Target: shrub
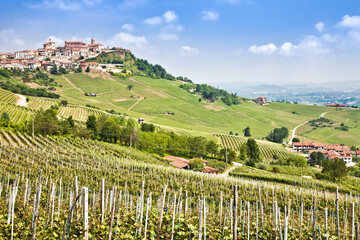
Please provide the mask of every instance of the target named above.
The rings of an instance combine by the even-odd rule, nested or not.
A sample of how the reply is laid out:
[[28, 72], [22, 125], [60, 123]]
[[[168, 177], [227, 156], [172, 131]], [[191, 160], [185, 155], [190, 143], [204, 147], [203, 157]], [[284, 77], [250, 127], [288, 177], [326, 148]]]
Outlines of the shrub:
[[275, 166], [272, 168], [272, 172], [277, 173], [281, 172], [279, 171], [281, 170], [277, 167]]
[[200, 159], [192, 159], [191, 161], [190, 159], [189, 168], [192, 170], [197, 171], [201, 171], [205, 168], [202, 160]]

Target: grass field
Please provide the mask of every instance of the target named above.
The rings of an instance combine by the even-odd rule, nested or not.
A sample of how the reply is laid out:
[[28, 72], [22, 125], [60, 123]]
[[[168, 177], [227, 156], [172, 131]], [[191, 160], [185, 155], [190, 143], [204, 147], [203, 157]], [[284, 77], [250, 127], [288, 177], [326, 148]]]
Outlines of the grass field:
[[[125, 79], [109, 76], [81, 73], [53, 77], [62, 87], [57, 90], [62, 99], [68, 100], [69, 103], [83, 106], [87, 105], [96, 106], [103, 110], [114, 110], [134, 118], [144, 117], [145, 121], [179, 131], [186, 131], [190, 134], [211, 137], [215, 134], [227, 134], [231, 131], [241, 136], [243, 129], [250, 126], [252, 137], [263, 140], [272, 129], [284, 126], [291, 130], [298, 125], [310, 120], [317, 118], [326, 111], [326, 117], [338, 122], [343, 122], [351, 128], [347, 133], [340, 130], [318, 129], [314, 131], [307, 131], [306, 126], [300, 128], [297, 133], [307, 139], [332, 143], [341, 143], [355, 145], [360, 145], [360, 140], [357, 119], [360, 119], [360, 111], [340, 110], [325, 107], [283, 103], [273, 103], [263, 106], [250, 102], [245, 102], [238, 105], [228, 106], [219, 101], [214, 103], [198, 102], [199, 97], [191, 94], [180, 88], [180, 82], [161, 79], [154, 79], [143, 77], [136, 77]], [[36, 100], [29, 103], [30, 107], [36, 109], [50, 107], [49, 103]], [[77, 119], [83, 121], [87, 114], [80, 113]], [[85, 96], [83, 92], [96, 93], [96, 97]], [[68, 116], [70, 111], [61, 110], [64, 116]], [[174, 115], [166, 114], [171, 111]], [[127, 88], [132, 85], [131, 91]]]

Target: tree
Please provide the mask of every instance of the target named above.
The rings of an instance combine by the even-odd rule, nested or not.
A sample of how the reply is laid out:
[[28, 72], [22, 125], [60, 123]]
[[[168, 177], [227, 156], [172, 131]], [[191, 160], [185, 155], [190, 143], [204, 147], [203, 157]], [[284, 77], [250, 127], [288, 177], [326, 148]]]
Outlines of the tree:
[[54, 64], [53, 64], [51, 69], [50, 72], [50, 73], [54, 75], [58, 75], [58, 69], [56, 65]]
[[315, 151], [310, 154], [309, 164], [312, 166], [318, 165], [321, 166], [323, 161], [325, 160], [325, 157], [323, 153], [321, 152]]
[[246, 144], [248, 157], [257, 161], [261, 160], [260, 159], [260, 151], [259, 147], [257, 143], [254, 139], [250, 138], [249, 138]]
[[325, 160], [323, 163], [323, 168], [322, 173], [330, 180], [334, 182], [342, 178], [347, 176], [349, 171], [345, 163], [342, 159], [335, 158], [334, 160]]
[[154, 124], [144, 123], [142, 124], [141, 125], [141, 130], [145, 132], [154, 132], [155, 130], [155, 126]]
[[246, 127], [243, 131], [244, 132], [244, 136], [246, 137], [250, 137], [251, 135], [250, 131], [250, 127]]
[[75, 69], [76, 74], [77, 73], [81, 73], [82, 72], [82, 68], [80, 64], [77, 69]]
[[[58, 119], [56, 115], [57, 115], [57, 111], [51, 108], [44, 111], [42, 110], [37, 113], [34, 117], [34, 129], [36, 133], [39, 133], [44, 135], [49, 134], [53, 135], [61, 133], [60, 124]], [[32, 120], [29, 124], [28, 128], [32, 130]]]
[[270, 141], [277, 143], [282, 143], [284, 138], [286, 138], [288, 135], [288, 129], [286, 127], [282, 127], [280, 128], [276, 128], [270, 132], [266, 138], [269, 142]]
[[69, 116], [67, 120], [67, 121], [72, 129], [73, 128], [75, 127], [75, 123], [72, 116]]
[[293, 137], [292, 142], [300, 142], [300, 139], [298, 138], [294, 138]]
[[67, 106], [68, 105], [68, 101], [66, 100], [61, 100], [60, 105], [63, 106]]
[[133, 87], [132, 83], [131, 85], [130, 83], [127, 87], [127, 88], [130, 92]]
[[89, 117], [88, 115], [88, 118], [86, 122], [86, 128], [92, 132], [93, 133], [93, 137], [95, 138], [98, 132], [98, 126], [96, 117], [94, 115], [90, 115]]
[[202, 98], [200, 98], [199, 97], [198, 102], [202, 102]]
[[242, 144], [240, 148], [240, 152], [239, 159], [242, 160], [246, 160], [247, 158], [247, 146], [246, 144]]
[[213, 156], [217, 154], [218, 152], [218, 146], [219, 148], [218, 144], [217, 144], [213, 141], [208, 141], [208, 143], [206, 145], [206, 150], [208, 153], [213, 155]]
[[88, 72], [86, 73], [90, 72], [90, 67], [88, 65], [85, 71]]
[[356, 151], [357, 150], [356, 146], [351, 146], [351, 151]]
[[188, 138], [188, 142], [190, 149], [190, 154], [194, 155], [195, 156], [205, 156], [206, 150], [206, 145], [207, 141], [204, 137], [198, 136], [194, 137], [190, 137]]
[[68, 73], [66, 69], [62, 67], [61, 68], [60, 66], [58, 70], [59, 74], [67, 74]]
[[204, 165], [203, 161], [200, 159], [192, 159], [191, 161], [190, 159], [189, 168], [192, 170], [197, 171], [201, 171], [205, 168]]
[[121, 125], [118, 123], [116, 118], [112, 117], [111, 117], [107, 120], [106, 120], [102, 127], [100, 131], [100, 135], [101, 139], [105, 141], [112, 142], [116, 143], [122, 136]]
[[8, 127], [10, 124], [10, 117], [7, 112], [3, 112], [0, 119], [0, 126], [3, 127]]
[[231, 162], [236, 160], [236, 152], [231, 149], [222, 148], [219, 153], [219, 157], [224, 161]]

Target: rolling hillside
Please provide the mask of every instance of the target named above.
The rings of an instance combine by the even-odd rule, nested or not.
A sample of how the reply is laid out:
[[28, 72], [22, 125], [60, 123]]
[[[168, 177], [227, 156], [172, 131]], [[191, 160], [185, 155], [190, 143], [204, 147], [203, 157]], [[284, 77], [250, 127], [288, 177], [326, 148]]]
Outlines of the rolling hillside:
[[[126, 113], [133, 117], [144, 117], [146, 121], [162, 125], [200, 132], [213, 133], [221, 133], [226, 134], [230, 131], [241, 134], [245, 127], [250, 126], [253, 136], [257, 138], [265, 137], [269, 131], [276, 127], [286, 126], [290, 129], [301, 123], [312, 119], [326, 110], [322, 107], [318, 107], [306, 106], [306, 109], [302, 109], [302, 106], [288, 105], [278, 103], [274, 103], [268, 106], [260, 106], [251, 102], [245, 102], [238, 105], [228, 106], [221, 102], [210, 103], [198, 101], [199, 97], [188, 93], [178, 86], [183, 83], [176, 81], [170, 81], [162, 79], [154, 79], [143, 77], [137, 77], [126, 79], [117, 78], [109, 76], [107, 78], [97, 77], [92, 77], [87, 74], [71, 74], [64, 77], [57, 77], [56, 81], [64, 86], [59, 93], [63, 99], [67, 99], [71, 103], [83, 105], [90, 104], [100, 108], [109, 110], [113, 109], [119, 112]], [[87, 97], [81, 92], [93, 92], [98, 95], [95, 97]], [[126, 89], [129, 84], [133, 86], [131, 90]], [[166, 114], [171, 111], [174, 115]], [[286, 109], [281, 108], [286, 105]]]

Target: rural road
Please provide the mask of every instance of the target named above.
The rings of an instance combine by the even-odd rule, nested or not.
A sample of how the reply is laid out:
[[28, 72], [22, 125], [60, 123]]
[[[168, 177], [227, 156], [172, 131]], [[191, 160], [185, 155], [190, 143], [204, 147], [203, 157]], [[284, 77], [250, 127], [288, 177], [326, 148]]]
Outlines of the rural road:
[[[299, 127], [308, 123], [308, 121], [303, 123], [302, 123], [297, 126], [292, 130], [292, 134], [289, 144], [292, 145], [293, 138], [296, 136], [296, 131]], [[324, 117], [324, 115], [328, 112], [325, 112], [321, 114], [320, 117], [320, 118]]]
[[224, 172], [222, 174], [223, 177], [229, 176], [229, 173], [235, 169], [243, 165], [237, 162], [233, 162], [232, 161], [233, 165], [232, 167], [228, 169]]
[[28, 106], [27, 105], [26, 97], [22, 95], [18, 94], [16, 94], [19, 98], [16, 103], [16, 105], [24, 107]]

